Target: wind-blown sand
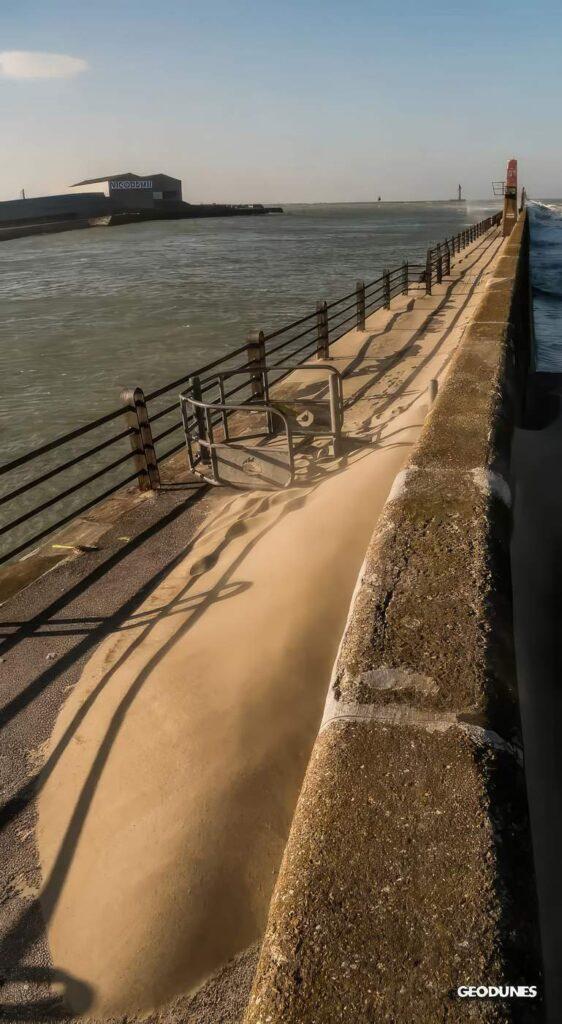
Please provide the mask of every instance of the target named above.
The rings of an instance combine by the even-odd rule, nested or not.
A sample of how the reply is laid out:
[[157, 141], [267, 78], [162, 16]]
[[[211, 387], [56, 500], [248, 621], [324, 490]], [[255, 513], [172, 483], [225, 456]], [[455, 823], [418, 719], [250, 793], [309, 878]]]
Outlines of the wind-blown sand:
[[[274, 493], [225, 494], [222, 507], [181, 562], [121, 629], [98, 647], [58, 718], [50, 750], [81, 720], [39, 797], [39, 844], [44, 880], [42, 899], [54, 964], [92, 987], [95, 1000], [88, 1013], [125, 1012], [156, 1006], [178, 993], [191, 990], [259, 937], [309, 754], [321, 717], [330, 675], [356, 578], [372, 531], [396, 475], [408, 457], [427, 410], [427, 381], [443, 372], [457, 344], [470, 309], [479, 296], [461, 285], [421, 338], [419, 307], [394, 321], [395, 312], [372, 318], [369, 333], [348, 335], [334, 349], [335, 365], [346, 366], [361, 347], [361, 357], [345, 391], [365, 392], [346, 420], [366, 444], [311, 485]], [[440, 299], [421, 300], [426, 316]], [[483, 266], [493, 257], [494, 247], [479, 259]]]

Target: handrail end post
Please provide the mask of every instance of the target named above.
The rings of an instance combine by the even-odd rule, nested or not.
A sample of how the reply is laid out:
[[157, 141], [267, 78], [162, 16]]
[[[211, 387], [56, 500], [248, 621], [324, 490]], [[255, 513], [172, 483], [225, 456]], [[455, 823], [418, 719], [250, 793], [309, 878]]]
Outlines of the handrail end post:
[[121, 400], [125, 407], [125, 418], [130, 431], [130, 442], [137, 473], [139, 491], [154, 491], [160, 488], [160, 474], [144, 392], [140, 387], [122, 389], [121, 394]]

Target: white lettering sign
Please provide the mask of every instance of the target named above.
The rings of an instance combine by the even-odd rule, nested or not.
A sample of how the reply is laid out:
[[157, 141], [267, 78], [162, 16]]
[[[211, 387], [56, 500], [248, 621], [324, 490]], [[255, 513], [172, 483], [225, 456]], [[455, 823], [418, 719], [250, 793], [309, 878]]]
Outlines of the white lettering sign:
[[127, 189], [152, 189], [152, 180], [148, 179], [138, 179], [132, 180], [125, 179], [121, 180], [110, 180], [110, 187], [112, 190]]

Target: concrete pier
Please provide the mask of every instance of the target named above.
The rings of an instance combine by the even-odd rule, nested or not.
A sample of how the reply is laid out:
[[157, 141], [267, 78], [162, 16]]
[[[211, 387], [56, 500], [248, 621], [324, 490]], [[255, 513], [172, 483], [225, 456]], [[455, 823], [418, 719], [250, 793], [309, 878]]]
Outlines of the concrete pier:
[[[517, 700], [513, 682], [506, 539], [509, 526], [509, 440], [518, 412], [518, 379], [524, 368], [524, 334], [507, 336], [506, 322], [523, 325], [526, 313], [518, 303], [523, 221], [507, 244], [494, 229], [463, 251], [440, 283], [394, 300], [330, 348], [331, 362], [344, 373], [347, 431], [345, 452], [330, 468], [320, 459], [311, 479], [280, 495], [237, 498], [226, 490], [169, 490], [99, 508], [36, 555], [45, 567], [51, 544], [69, 544], [67, 559], [4, 604], [3, 719], [6, 755], [3, 845], [9, 881], [1, 917], [7, 1015], [57, 1017], [68, 1006], [96, 1018], [240, 1022], [248, 998], [258, 947], [268, 923], [247, 1021], [409, 1020], [455, 1019], [458, 1004], [482, 1020], [483, 1005], [449, 1002], [451, 985], [508, 978], [534, 984], [539, 970]], [[88, 528], [96, 540], [85, 553], [75, 541]], [[330, 672], [345, 630], [319, 736]], [[368, 547], [347, 626], [353, 586]]]
[[[367, 552], [334, 671], [322, 726], [302, 790], [273, 899], [246, 1024], [363, 1021], [538, 1021], [543, 1019], [540, 944], [513, 644], [509, 559], [511, 435], [521, 418], [522, 382], [528, 360], [527, 239], [524, 217], [516, 226], [468, 328], [414, 454], [393, 489]], [[463, 987], [509, 984], [530, 990], [520, 998], [472, 999], [463, 995]]]

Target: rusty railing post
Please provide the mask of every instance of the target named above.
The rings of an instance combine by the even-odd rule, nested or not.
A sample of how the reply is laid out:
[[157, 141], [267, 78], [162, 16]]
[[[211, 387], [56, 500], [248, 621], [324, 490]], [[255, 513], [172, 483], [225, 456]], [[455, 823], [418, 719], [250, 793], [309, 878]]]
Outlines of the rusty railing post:
[[125, 406], [125, 419], [131, 431], [129, 436], [138, 480], [138, 486], [141, 491], [157, 490], [160, 486], [160, 475], [144, 393], [142, 389], [138, 387], [131, 389], [124, 389], [121, 393], [121, 399]]
[[263, 331], [251, 331], [247, 337], [247, 361], [250, 374], [250, 381], [252, 398], [264, 401], [265, 397], [264, 375], [263, 366], [265, 355], [265, 344]]
[[[202, 444], [201, 441], [209, 440], [207, 433], [205, 412], [200, 406], [194, 406], [194, 411], [199, 439], [199, 449], [200, 459], [203, 464], [208, 465], [211, 461], [209, 448]], [[193, 399], [198, 402], [202, 401], [202, 390], [199, 376], [193, 376], [188, 383], [191, 390]]]
[[407, 295], [409, 291], [409, 265], [407, 261], [404, 261], [402, 266], [403, 274], [403, 289], [402, 294]]
[[425, 274], [426, 294], [432, 294], [432, 250], [428, 248], [426, 258], [426, 269]]
[[328, 320], [327, 301], [323, 302], [318, 302], [316, 307], [317, 315], [317, 359], [329, 359], [329, 331]]
[[390, 287], [390, 273], [388, 269], [383, 270], [383, 288], [384, 300], [385, 308], [390, 309], [391, 302]]
[[442, 256], [441, 245], [439, 242], [437, 245], [437, 283], [442, 283]]
[[445, 242], [446, 248], [446, 272], [447, 276], [450, 276], [451, 270], [451, 251], [450, 246], [448, 241]]
[[358, 330], [365, 330], [365, 322], [366, 312], [365, 308], [366, 304], [365, 285], [364, 281], [360, 280], [356, 282], [356, 326]]

